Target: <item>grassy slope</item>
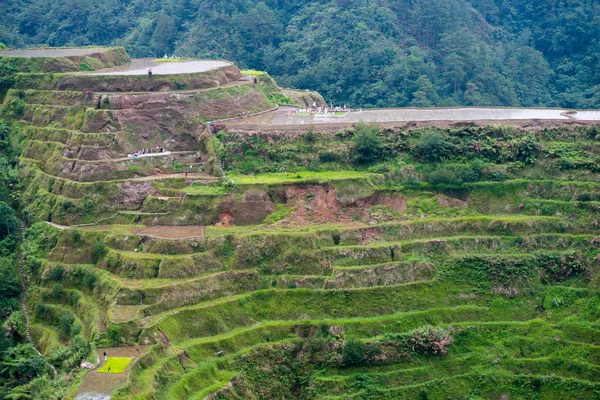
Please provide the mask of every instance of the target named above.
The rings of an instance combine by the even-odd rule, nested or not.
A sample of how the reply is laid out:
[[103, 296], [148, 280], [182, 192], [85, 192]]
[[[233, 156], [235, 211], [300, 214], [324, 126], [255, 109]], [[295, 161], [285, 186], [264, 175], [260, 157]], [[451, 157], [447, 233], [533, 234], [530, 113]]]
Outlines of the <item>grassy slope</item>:
[[[81, 146], [110, 146], [120, 132], [82, 133], [85, 120], [109, 111], [89, 112], [71, 103], [85, 101], [79, 92], [10, 91], [6, 111], [32, 123], [21, 122], [23, 201], [32, 221], [94, 221], [123, 210], [140, 212], [117, 216], [91, 228], [59, 230], [40, 223], [29, 228], [26, 245], [30, 261], [33, 334], [47, 355], [72, 343], [79, 334], [101, 346], [154, 343], [149, 352], [131, 365], [128, 384], [117, 392], [116, 399], [187, 399], [216, 393], [217, 398], [501, 398], [598, 398], [597, 372], [600, 361], [597, 290], [600, 286], [598, 224], [600, 192], [596, 166], [597, 140], [590, 130], [566, 128], [552, 131], [518, 132], [507, 128], [455, 129], [445, 133], [456, 154], [462, 155], [481, 145], [484, 162], [474, 169], [472, 159], [447, 154], [452, 162], [433, 163], [423, 159], [418, 144], [430, 132], [397, 130], [382, 133], [385, 149], [394, 156], [369, 168], [354, 166], [350, 156], [352, 129], [333, 135], [310, 132], [305, 135], [218, 133], [218, 146], [231, 179], [193, 183], [177, 177], [143, 183], [152, 195], [137, 203], [123, 203], [123, 186], [132, 185], [131, 194], [143, 187], [128, 177], [107, 173], [101, 181], [87, 182], [56, 176], [65, 148]], [[288, 189], [323, 188], [335, 191], [335, 202], [350, 208], [363, 201], [367, 210], [345, 219], [287, 224], [285, 220], [304, 206], [311, 214], [318, 192], [306, 192], [306, 203], [290, 204]], [[454, 341], [443, 356], [428, 355], [405, 344], [417, 329], [430, 325], [450, 332]], [[203, 238], [167, 240], [139, 236], [137, 230], [148, 225], [207, 224]], [[273, 204], [272, 213], [228, 228], [213, 226], [223, 208], [249, 201], [245, 213], [261, 207], [265, 195]], [[199, 92], [196, 101], [206, 102], [248, 94], [251, 86]], [[531, 134], [537, 139], [536, 162], [530, 165], [521, 146]], [[40, 87], [54, 87], [65, 76], [32, 76]], [[385, 206], [379, 199], [402, 196], [404, 211]], [[361, 342], [366, 351], [349, 362], [349, 349]], [[269, 105], [277, 98], [272, 86], [262, 94]], [[478, 180], [457, 180], [467, 171], [478, 173]], [[31, 104], [19, 104], [20, 96], [30, 97]]]

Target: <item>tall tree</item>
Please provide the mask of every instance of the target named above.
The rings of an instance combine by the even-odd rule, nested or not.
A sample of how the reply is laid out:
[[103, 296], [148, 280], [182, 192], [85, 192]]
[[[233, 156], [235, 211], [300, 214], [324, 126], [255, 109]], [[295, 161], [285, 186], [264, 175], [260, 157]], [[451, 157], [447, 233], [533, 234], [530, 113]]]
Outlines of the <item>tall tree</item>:
[[164, 13], [159, 13], [156, 19], [156, 23], [154, 31], [152, 35], [151, 43], [151, 47], [156, 56], [162, 56], [164, 54], [172, 52], [172, 46], [176, 33], [175, 23], [172, 17]]

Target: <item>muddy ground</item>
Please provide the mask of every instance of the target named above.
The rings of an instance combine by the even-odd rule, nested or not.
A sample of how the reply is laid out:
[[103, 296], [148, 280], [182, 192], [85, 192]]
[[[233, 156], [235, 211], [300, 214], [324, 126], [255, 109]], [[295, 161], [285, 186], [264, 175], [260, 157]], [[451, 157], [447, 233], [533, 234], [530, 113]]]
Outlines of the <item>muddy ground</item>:
[[[83, 378], [80, 386], [74, 400], [109, 400], [113, 391], [121, 386], [125, 384], [130, 367], [128, 367], [123, 374], [118, 374], [98, 373], [96, 369], [89, 371]], [[97, 354], [100, 362], [99, 369], [104, 363], [103, 353], [106, 352], [108, 357], [129, 357], [138, 358], [146, 352], [149, 346], [133, 346], [129, 347], [101, 348], [97, 349]]]

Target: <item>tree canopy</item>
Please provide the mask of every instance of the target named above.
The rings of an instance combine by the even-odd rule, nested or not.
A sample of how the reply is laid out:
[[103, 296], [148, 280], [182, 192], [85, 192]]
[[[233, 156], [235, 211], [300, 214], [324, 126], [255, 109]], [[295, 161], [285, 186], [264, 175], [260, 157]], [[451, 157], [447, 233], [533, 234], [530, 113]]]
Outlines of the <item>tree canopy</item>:
[[356, 106], [454, 106], [458, 105], [551, 106], [586, 108], [600, 107], [600, 45], [600, 4], [589, 0], [526, 2], [515, 0], [339, 0], [323, 2], [302, 0], [291, 3], [278, 0], [192, 0], [140, 1], [108, 0], [100, 3], [90, 0], [62, 0], [51, 2], [39, 0], [8, 0], [1, 4], [0, 42], [15, 47], [47, 44], [51, 46], [122, 45], [135, 57], [151, 57], [173, 52], [180, 56], [230, 59], [243, 67], [265, 70], [285, 85], [319, 90], [327, 99]]

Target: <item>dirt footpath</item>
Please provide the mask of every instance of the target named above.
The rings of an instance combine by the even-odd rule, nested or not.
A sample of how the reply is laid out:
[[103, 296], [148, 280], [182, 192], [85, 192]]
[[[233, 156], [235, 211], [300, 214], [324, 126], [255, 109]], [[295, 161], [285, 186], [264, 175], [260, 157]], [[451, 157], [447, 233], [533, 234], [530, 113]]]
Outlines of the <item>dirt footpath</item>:
[[133, 233], [138, 235], [164, 239], [171, 239], [173, 240], [191, 238], [204, 238], [205, 232], [204, 226], [153, 226], [142, 228], [134, 229]]

